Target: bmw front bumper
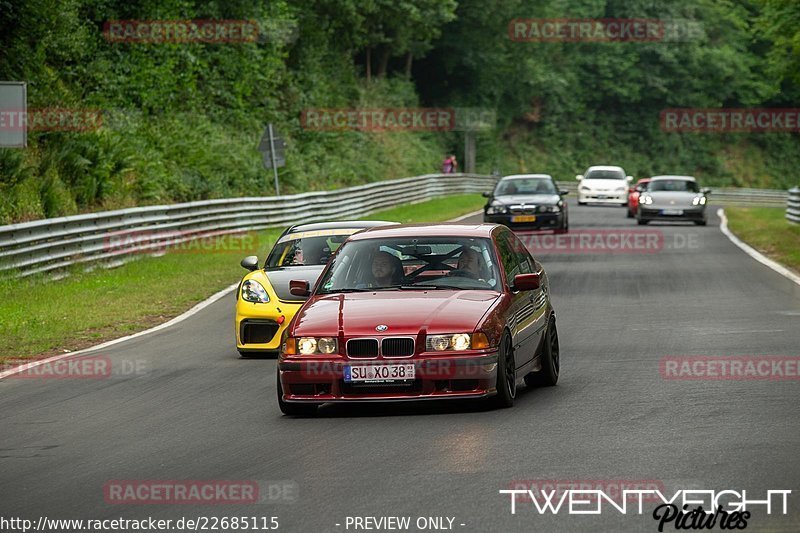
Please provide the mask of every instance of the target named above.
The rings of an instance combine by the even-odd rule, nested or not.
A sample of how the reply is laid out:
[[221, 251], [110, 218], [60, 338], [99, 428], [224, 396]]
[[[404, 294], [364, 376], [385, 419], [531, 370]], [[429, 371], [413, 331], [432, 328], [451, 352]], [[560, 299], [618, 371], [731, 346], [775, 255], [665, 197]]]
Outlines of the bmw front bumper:
[[[497, 366], [497, 352], [489, 352], [482, 355], [458, 356], [437, 356], [427, 357], [422, 355], [411, 358], [356, 360], [338, 357], [334, 359], [293, 356], [281, 360], [278, 365], [284, 401], [314, 403], [360, 401], [393, 401], [459, 398], [480, 398], [496, 394]], [[415, 379], [402, 383], [349, 383], [344, 380], [346, 365], [410, 364], [415, 365]]]
[[565, 214], [564, 210], [558, 213], [535, 213], [521, 215], [503, 214], [494, 214], [492, 215], [484, 214], [484, 223], [490, 223], [501, 224], [511, 228], [542, 229], [557, 229], [562, 227]]

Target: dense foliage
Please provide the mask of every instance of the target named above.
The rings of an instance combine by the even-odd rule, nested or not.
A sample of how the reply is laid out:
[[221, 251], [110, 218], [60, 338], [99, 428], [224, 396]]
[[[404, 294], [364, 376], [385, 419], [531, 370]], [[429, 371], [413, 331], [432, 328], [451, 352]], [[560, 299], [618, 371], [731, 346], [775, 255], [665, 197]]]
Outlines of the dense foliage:
[[[257, 144], [266, 123], [273, 122], [287, 138], [287, 166], [281, 170], [282, 193], [322, 189], [434, 171], [447, 150], [461, 155], [462, 133], [318, 132], [301, 128], [300, 113], [309, 108], [464, 106], [497, 110], [497, 129], [478, 135], [478, 171], [545, 171], [566, 180], [592, 163], [622, 164], [633, 175], [671, 172], [694, 173], [710, 184], [784, 187], [794, 183], [800, 155], [797, 133], [666, 133], [659, 126], [659, 111], [669, 107], [794, 107], [800, 96], [800, 3], [790, 0], [530, 0], [340, 0], [216, 1], [168, 0], [0, 0], [0, 79], [28, 81], [28, 108], [103, 109], [103, 128], [91, 131], [31, 131], [28, 149], [0, 149], [0, 223], [107, 208], [228, 196], [272, 194], [271, 173], [263, 168]], [[701, 31], [690, 38], [668, 42], [516, 42], [508, 37], [509, 21], [520, 18], [649, 18], [688, 21]], [[247, 19], [259, 25], [259, 40], [241, 43], [114, 43], [103, 36], [104, 22], [118, 20], [185, 20], [190, 19]]]

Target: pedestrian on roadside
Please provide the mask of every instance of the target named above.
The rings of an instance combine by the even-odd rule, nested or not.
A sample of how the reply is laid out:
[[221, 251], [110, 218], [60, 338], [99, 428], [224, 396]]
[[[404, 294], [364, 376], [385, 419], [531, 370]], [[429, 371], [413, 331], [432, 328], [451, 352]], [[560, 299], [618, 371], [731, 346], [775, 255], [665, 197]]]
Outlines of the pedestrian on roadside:
[[455, 173], [457, 170], [457, 161], [455, 155], [451, 154], [444, 159], [442, 166], [442, 173], [446, 174]]

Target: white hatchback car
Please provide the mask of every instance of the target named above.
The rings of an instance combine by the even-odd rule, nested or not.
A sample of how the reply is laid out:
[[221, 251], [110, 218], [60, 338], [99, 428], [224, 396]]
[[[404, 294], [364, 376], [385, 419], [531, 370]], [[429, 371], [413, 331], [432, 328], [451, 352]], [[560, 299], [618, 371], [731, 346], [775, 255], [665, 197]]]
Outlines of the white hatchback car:
[[594, 204], [605, 205], [619, 205], [627, 208], [629, 184], [633, 181], [633, 176], [627, 176], [623, 168], [616, 166], [592, 166], [582, 175], [576, 175], [578, 182], [578, 205]]

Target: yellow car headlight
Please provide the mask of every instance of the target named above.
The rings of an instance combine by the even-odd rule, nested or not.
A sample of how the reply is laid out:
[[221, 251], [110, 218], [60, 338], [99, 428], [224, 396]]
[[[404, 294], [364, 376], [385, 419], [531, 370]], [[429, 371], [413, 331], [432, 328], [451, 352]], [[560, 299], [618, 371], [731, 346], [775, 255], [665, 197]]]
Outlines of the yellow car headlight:
[[268, 303], [270, 300], [265, 288], [257, 281], [253, 280], [247, 280], [242, 284], [241, 295], [243, 300], [253, 303]]

